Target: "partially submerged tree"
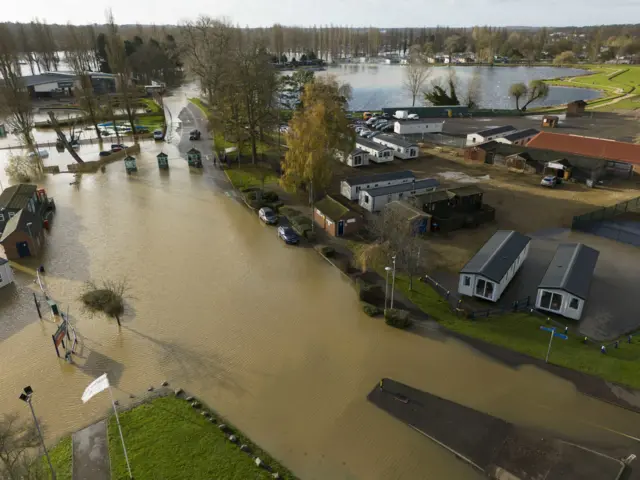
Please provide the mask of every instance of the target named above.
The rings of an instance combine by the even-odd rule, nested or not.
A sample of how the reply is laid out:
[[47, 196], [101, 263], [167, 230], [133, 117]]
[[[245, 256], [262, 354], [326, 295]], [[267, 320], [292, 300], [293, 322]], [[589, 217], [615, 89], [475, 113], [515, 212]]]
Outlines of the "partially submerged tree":
[[519, 103], [521, 98], [526, 97], [528, 89], [525, 83], [519, 82], [511, 85], [509, 92], [509, 95], [515, 99], [516, 105], [516, 109], [520, 111]]
[[460, 101], [457, 95], [457, 79], [455, 75], [455, 72], [452, 68], [449, 72], [448, 78], [445, 84], [441, 82], [433, 82], [430, 90], [424, 92], [425, 102], [428, 102], [435, 106], [453, 106], [460, 105]]
[[467, 85], [466, 91], [463, 102], [468, 108], [473, 109], [478, 108], [482, 100], [481, 96], [482, 94], [482, 76], [481, 72], [479, 68], [475, 68], [471, 79]]
[[31, 157], [23, 155], [10, 155], [5, 167], [5, 171], [8, 177], [21, 183], [25, 183], [34, 182], [42, 176], [42, 172], [41, 165], [38, 159], [34, 156]]
[[523, 106], [521, 110], [526, 110], [527, 106], [533, 102], [539, 100], [547, 98], [549, 94], [549, 85], [542, 80], [532, 80], [529, 84], [528, 88], [527, 101]]
[[404, 85], [406, 90], [411, 94], [412, 100], [412, 106], [415, 106], [415, 101], [430, 73], [430, 66], [427, 58], [428, 52], [417, 46], [412, 46], [409, 52], [408, 62], [405, 68], [405, 78]]
[[118, 326], [121, 326], [120, 318], [124, 312], [124, 303], [129, 290], [129, 286], [127, 280], [114, 281], [106, 280], [99, 284], [92, 282], [87, 282], [84, 292], [80, 298], [84, 305], [86, 311], [93, 314], [98, 313], [103, 313], [108, 316], [116, 319]]

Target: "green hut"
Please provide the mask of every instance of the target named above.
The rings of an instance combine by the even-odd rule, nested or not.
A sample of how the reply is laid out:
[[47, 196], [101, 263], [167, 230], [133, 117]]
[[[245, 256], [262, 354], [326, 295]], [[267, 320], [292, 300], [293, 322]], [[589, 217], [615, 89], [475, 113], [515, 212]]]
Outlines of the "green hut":
[[128, 155], [130, 156], [125, 157], [124, 161], [125, 167], [127, 173], [135, 172], [137, 171], [136, 158], [132, 156]]
[[158, 165], [160, 169], [168, 169], [169, 167], [168, 159], [168, 155], [163, 152], [162, 152], [157, 155], [157, 157]]
[[192, 148], [187, 152], [187, 156], [188, 164], [191, 167], [202, 168], [202, 164], [201, 153], [200, 151], [194, 148]]
[[0, 123], [0, 138], [6, 137], [7, 133], [6, 130], [5, 125]]

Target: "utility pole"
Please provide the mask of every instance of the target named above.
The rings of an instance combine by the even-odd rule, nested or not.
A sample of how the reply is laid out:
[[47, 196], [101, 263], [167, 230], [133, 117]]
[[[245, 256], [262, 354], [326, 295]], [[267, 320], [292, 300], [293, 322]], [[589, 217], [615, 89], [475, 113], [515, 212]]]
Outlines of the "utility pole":
[[395, 278], [396, 272], [396, 256], [395, 254], [392, 258], [393, 262], [392, 281], [391, 295], [390, 304], [390, 308], [393, 309], [394, 299]]
[[32, 403], [31, 398], [33, 394], [33, 389], [29, 386], [25, 386], [19, 398], [29, 405], [33, 418], [40, 440], [51, 472], [52, 480], [56, 480], [56, 474], [50, 459], [48, 451], [45, 444], [41, 429], [34, 410]]

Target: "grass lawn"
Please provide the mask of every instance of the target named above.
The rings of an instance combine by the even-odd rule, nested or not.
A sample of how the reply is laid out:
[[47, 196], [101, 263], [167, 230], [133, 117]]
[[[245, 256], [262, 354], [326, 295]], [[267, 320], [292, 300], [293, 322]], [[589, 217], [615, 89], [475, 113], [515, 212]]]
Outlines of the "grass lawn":
[[[253, 457], [239, 450], [239, 444], [244, 443], [252, 447], [253, 454], [258, 456], [280, 474], [280, 478], [293, 479], [293, 475], [274, 461], [267, 453], [254, 446], [241, 434], [235, 433], [239, 440], [238, 446], [229, 442], [216, 424], [212, 424], [185, 401], [174, 397], [162, 397], [120, 414], [120, 419], [133, 475], [137, 479], [183, 480], [188, 479], [223, 479], [227, 480], [266, 479], [272, 478], [270, 473], [256, 466]], [[124, 480], [129, 478], [115, 418], [112, 416], [109, 422], [108, 436], [112, 475], [113, 480]]]
[[[72, 447], [71, 436], [64, 438], [52, 448], [48, 450], [56, 475], [56, 480], [72, 480]], [[41, 460], [42, 462], [42, 469], [48, 479], [51, 479], [51, 476], [49, 467], [45, 457], [43, 456]]]
[[138, 125], [147, 127], [151, 131], [157, 129], [161, 129], [164, 124], [164, 117], [161, 115], [155, 115], [151, 116], [143, 117], [137, 119], [136, 124]]
[[[541, 317], [524, 313], [514, 313], [473, 320], [458, 317], [452, 313], [446, 301], [429, 285], [414, 279], [412, 292], [409, 288], [409, 281], [406, 275], [399, 273], [396, 277], [396, 287], [408, 298], [442, 325], [450, 330], [541, 359], [545, 359], [550, 335], [539, 328], [546, 322]], [[638, 375], [638, 360], [640, 360], [640, 339], [636, 338], [631, 345], [621, 340], [619, 349], [609, 348], [607, 355], [601, 354], [598, 347], [592, 344], [582, 344], [582, 335], [569, 333], [569, 340], [554, 339], [550, 362], [562, 366], [600, 377], [607, 380], [628, 385], [635, 388], [640, 388], [640, 375]], [[348, 242], [349, 248], [354, 252], [363, 247], [364, 243]]]
[[263, 177], [265, 186], [276, 184], [279, 181], [277, 175], [269, 168], [261, 166], [245, 165], [239, 166], [235, 165], [225, 170], [225, 171], [233, 185], [238, 189], [241, 189], [251, 187], [261, 187]]
[[197, 106], [208, 116], [209, 112], [208, 108], [203, 102], [200, 98], [189, 98], [189, 101], [193, 103]]
[[138, 101], [144, 106], [144, 107], [150, 109], [154, 113], [162, 113], [162, 109], [161, 108], [154, 100], [147, 98], [143, 98]]

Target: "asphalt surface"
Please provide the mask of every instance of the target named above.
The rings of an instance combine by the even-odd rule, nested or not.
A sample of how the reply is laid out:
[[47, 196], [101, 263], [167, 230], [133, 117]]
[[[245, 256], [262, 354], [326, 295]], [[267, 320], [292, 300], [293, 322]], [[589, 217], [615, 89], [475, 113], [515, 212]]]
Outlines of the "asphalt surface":
[[111, 478], [107, 434], [106, 419], [76, 432], [72, 436], [73, 466], [72, 468], [73, 472], [72, 478], [75, 480], [110, 480]]

